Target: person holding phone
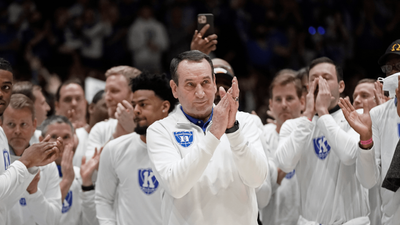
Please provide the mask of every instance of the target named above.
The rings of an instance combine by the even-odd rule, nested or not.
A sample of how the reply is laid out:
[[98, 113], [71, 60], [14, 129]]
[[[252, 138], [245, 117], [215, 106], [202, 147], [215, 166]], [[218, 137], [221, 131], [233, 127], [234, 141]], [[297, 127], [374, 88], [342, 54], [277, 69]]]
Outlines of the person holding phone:
[[196, 29], [192, 38], [190, 49], [193, 50], [198, 50], [208, 55], [212, 52], [216, 50], [216, 46], [218, 42], [217, 40], [218, 36], [214, 33], [213, 16], [212, 14], [199, 14], [198, 16], [198, 20], [197, 31]]

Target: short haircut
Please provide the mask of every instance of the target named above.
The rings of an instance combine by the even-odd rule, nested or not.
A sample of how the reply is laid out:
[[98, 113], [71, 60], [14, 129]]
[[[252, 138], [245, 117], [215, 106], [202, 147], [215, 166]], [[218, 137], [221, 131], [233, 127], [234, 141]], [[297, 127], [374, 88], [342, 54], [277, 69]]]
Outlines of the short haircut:
[[57, 90], [55, 96], [55, 101], [58, 102], [60, 101], [60, 96], [61, 98], [60, 92], [62, 88], [62, 87], [66, 86], [70, 84], [76, 84], [80, 86], [85, 93], [84, 88], [81, 82], [79, 81], [81, 80], [75, 79], [69, 79], [71, 80], [67, 80], [60, 85]]
[[178, 85], [179, 75], [177, 74], [177, 70], [180, 63], [184, 60], [192, 61], [197, 62], [201, 62], [205, 58], [210, 65], [211, 69], [212, 80], [214, 80], [213, 72], [214, 70], [213, 64], [211, 59], [208, 55], [201, 52], [197, 50], [192, 50], [190, 51], [186, 51], [182, 53], [181, 53], [176, 57], [172, 59], [170, 66], [170, 71], [172, 80]]
[[96, 103], [101, 100], [103, 96], [103, 94], [106, 92], [103, 90], [101, 90], [97, 92], [94, 96], [92, 100], [93, 105], [94, 104], [98, 104]]
[[291, 83], [294, 84], [294, 85], [296, 89], [296, 93], [299, 99], [302, 97], [302, 86], [301, 81], [297, 76], [297, 72], [293, 70], [289, 69], [281, 69], [276, 75], [271, 83], [269, 90], [270, 90], [270, 97], [272, 100], [273, 96], [273, 88], [276, 86], [283, 86]]
[[131, 91], [134, 92], [138, 90], [149, 90], [154, 91], [155, 95], [159, 97], [160, 99], [169, 101], [170, 105], [169, 112], [173, 111], [178, 101], [178, 100], [174, 98], [171, 88], [169, 84], [169, 80], [167, 79], [165, 74], [151, 74], [146, 71], [145, 71], [137, 77], [131, 80]]
[[33, 95], [34, 85], [29, 81], [19, 81], [21, 82], [16, 82], [13, 86], [12, 94], [18, 94], [16, 93], [23, 94], [29, 98], [34, 102], [36, 101], [36, 98], [34, 94]]
[[[8, 107], [10, 107], [17, 110], [22, 109], [27, 109], [31, 112], [32, 116], [32, 120], [36, 119], [35, 118], [35, 109], [33, 101], [25, 95], [20, 93], [15, 93], [17, 94], [12, 94], [10, 98], [10, 102]], [[4, 114], [1, 117], [2, 121], [3, 120]]]
[[134, 67], [128, 66], [116, 66], [109, 69], [105, 72], [105, 77], [107, 78], [113, 75], [122, 75], [126, 78], [128, 85], [132, 78], [134, 78], [141, 74], [141, 71], [138, 69]]
[[358, 85], [364, 83], [369, 83], [373, 84], [377, 81], [376, 80], [369, 78], [366, 78], [359, 80], [357, 84]]
[[313, 60], [310, 64], [307, 70], [308, 77], [311, 69], [317, 65], [323, 63], [327, 63], [331, 64], [335, 66], [336, 74], [338, 82], [342, 81], [343, 79], [343, 73], [342, 68], [334, 63], [334, 61], [327, 57], [321, 57]]
[[64, 123], [69, 125], [71, 127], [71, 131], [73, 135], [74, 133], [74, 128], [71, 122], [65, 116], [57, 115], [53, 115], [49, 117], [41, 124], [40, 129], [42, 133], [42, 137], [46, 137], [48, 129], [48, 126], [52, 124], [60, 124]]
[[6, 59], [2, 58], [0, 58], [0, 68], [1, 70], [5, 70], [10, 72], [13, 73], [12, 67], [10, 63]]

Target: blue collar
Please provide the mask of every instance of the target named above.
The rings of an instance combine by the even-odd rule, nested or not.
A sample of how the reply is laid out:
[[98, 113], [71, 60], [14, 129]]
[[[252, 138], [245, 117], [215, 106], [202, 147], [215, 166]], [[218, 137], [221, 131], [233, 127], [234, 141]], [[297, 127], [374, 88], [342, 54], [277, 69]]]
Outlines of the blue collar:
[[394, 98], [394, 103], [397, 108], [397, 97]]
[[59, 173], [59, 177], [62, 178], [63, 176], [61, 168], [61, 165], [57, 165], [58, 173]]
[[185, 113], [181, 105], [180, 107], [183, 113], [190, 122], [200, 127], [203, 131], [204, 132], [205, 132], [207, 127], [211, 121], [212, 120], [213, 112], [213, 108], [211, 114], [208, 120], [204, 124], [204, 121], [199, 119], [194, 118]]

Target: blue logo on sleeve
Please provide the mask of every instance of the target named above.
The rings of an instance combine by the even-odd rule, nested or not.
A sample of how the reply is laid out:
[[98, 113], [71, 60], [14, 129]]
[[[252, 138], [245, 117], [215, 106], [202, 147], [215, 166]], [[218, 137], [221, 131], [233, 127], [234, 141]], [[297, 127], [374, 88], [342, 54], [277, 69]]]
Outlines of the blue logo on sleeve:
[[21, 198], [19, 202], [21, 206], [26, 206], [27, 202], [26, 204], [26, 199], [25, 198]]
[[320, 137], [313, 139], [314, 148], [315, 152], [320, 159], [323, 160], [327, 157], [331, 149], [331, 148], [324, 136], [323, 136], [321, 137]]
[[145, 194], [149, 195], [153, 193], [157, 190], [159, 183], [156, 178], [152, 170], [153, 169], [140, 169], [138, 170], [138, 174], [139, 184], [141, 189]]
[[295, 168], [293, 171], [286, 174], [285, 178], [287, 179], [291, 179], [295, 174]]
[[64, 200], [62, 206], [62, 213], [64, 213], [68, 212], [71, 207], [72, 207], [73, 201], [73, 192], [70, 190]]
[[191, 131], [182, 131], [178, 132], [174, 132], [174, 135], [176, 140], [181, 146], [185, 147], [189, 147], [193, 142], [193, 132]]
[[5, 169], [6, 171], [9, 167], [11, 163], [9, 152], [5, 149], [3, 151], [3, 156]]

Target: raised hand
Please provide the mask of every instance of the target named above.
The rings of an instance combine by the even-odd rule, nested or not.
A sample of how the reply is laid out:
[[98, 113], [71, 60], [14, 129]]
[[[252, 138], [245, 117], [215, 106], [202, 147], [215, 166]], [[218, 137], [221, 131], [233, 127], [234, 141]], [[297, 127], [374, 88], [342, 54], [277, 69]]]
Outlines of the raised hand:
[[64, 149], [64, 150], [61, 162], [61, 170], [63, 175], [62, 180], [60, 183], [61, 190], [62, 196], [62, 200], [64, 200], [72, 184], [75, 177], [75, 175], [73, 167], [73, 159], [74, 153], [72, 149], [74, 147], [70, 144], [67, 144]]
[[82, 179], [82, 185], [85, 186], [89, 186], [93, 185], [93, 183], [91, 178], [94, 171], [98, 169], [100, 157], [100, 155], [103, 149], [103, 147], [101, 147], [99, 151], [95, 147], [95, 152], [91, 159], [86, 162], [86, 157], [84, 156], [82, 157], [82, 161], [80, 170], [80, 174]]
[[24, 152], [19, 160], [20, 161], [28, 168], [30, 168], [34, 166], [43, 166], [48, 164], [52, 162], [58, 158], [62, 152], [62, 140], [57, 139], [57, 141], [55, 142], [47, 142], [50, 140], [50, 136], [48, 135], [42, 142], [33, 144], [24, 151]]
[[317, 88], [318, 84], [319, 78], [317, 78], [310, 84], [309, 88], [310, 87], [307, 95], [306, 96], [306, 105], [305, 110], [303, 113], [303, 115], [307, 117], [309, 120], [313, 120], [312, 119], [315, 114], [315, 97], [317, 96], [314, 96], [316, 88]]
[[384, 95], [383, 86], [379, 81], [376, 81], [374, 84], [374, 93], [375, 101], [376, 105], [379, 105], [384, 103], [390, 99]]
[[315, 109], [317, 112], [319, 116], [326, 115], [324, 114], [329, 114], [329, 108], [331, 101], [332, 97], [329, 86], [326, 80], [321, 77], [320, 76], [318, 83], [318, 89], [319, 87], [318, 93], [316, 99], [315, 105]]
[[195, 32], [192, 38], [190, 49], [193, 50], [198, 50], [208, 55], [210, 52], [216, 50], [217, 39], [217, 35], [215, 34], [209, 35], [208, 37], [202, 38], [203, 36], [209, 28], [210, 26], [211, 25], [207, 24], [199, 31], [195, 30]]
[[228, 120], [227, 129], [233, 127], [236, 120], [236, 114], [239, 107], [239, 100], [238, 102], [239, 97], [239, 93], [240, 91], [238, 85], [238, 81], [236, 77], [234, 77], [232, 81], [232, 85], [227, 94], [232, 98], [228, 98], [228, 99], [230, 103], [230, 110], [228, 116]]
[[225, 132], [227, 128], [228, 124], [228, 118], [227, 113], [229, 116], [231, 108], [230, 101], [229, 97], [230, 98], [232, 99], [231, 95], [227, 93], [226, 92], [223, 87], [219, 87], [219, 93], [221, 97], [221, 99], [219, 103], [214, 107], [213, 115], [212, 124], [210, 128], [210, 132], [217, 138], [220, 139], [221, 137]]
[[76, 129], [86, 126], [86, 123], [78, 120], [77, 121], [75, 109], [71, 109], [67, 111], [67, 116], [69, 120], [72, 124], [75, 129]]
[[115, 116], [118, 121], [118, 122], [126, 132], [126, 133], [130, 133], [133, 132], [136, 126], [134, 119], [135, 115], [134, 114], [134, 110], [132, 106], [128, 101], [124, 100], [123, 99], [122, 103], [118, 103], [116, 111]]
[[369, 112], [373, 100], [363, 102], [364, 111], [363, 114], [359, 114], [354, 108], [351, 104], [349, 100], [347, 99], [340, 98], [339, 103], [339, 105], [342, 110], [345, 117], [349, 124], [356, 132], [360, 134], [360, 140], [368, 140], [373, 137], [372, 136], [372, 123]]

